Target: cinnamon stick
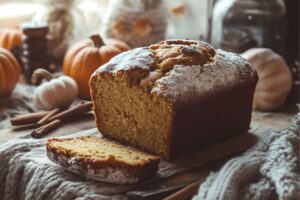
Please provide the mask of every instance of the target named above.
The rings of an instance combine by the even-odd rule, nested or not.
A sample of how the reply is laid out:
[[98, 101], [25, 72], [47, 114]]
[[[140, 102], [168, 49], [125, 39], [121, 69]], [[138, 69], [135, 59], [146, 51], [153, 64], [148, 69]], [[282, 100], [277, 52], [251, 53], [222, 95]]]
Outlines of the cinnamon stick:
[[63, 111], [62, 110], [61, 108], [56, 108], [51, 111], [33, 113], [18, 115], [11, 119], [11, 124], [14, 126], [21, 126], [34, 124], [36, 126], [40, 126], [40, 127], [32, 131], [31, 136], [35, 138], [38, 138], [43, 136], [47, 134], [61, 125], [62, 125], [63, 122], [86, 112], [91, 111], [93, 105], [92, 102], [82, 102], [77, 105], [73, 107]]
[[50, 118], [61, 112], [62, 109], [60, 108], [56, 108], [51, 111], [41, 119], [37, 122], [37, 125], [40, 125], [38, 126], [46, 124]]
[[37, 112], [35, 113], [30, 113], [17, 115], [10, 120], [12, 126], [18, 126], [32, 124], [36, 123], [41, 119], [46, 116], [49, 112]]
[[38, 127], [37, 124], [28, 124], [28, 125], [14, 126], [13, 129], [15, 131], [19, 131], [24, 130], [33, 129]]
[[77, 115], [90, 111], [92, 109], [93, 103], [91, 102], [83, 102], [75, 106], [57, 114], [51, 117], [46, 121], [49, 122], [50, 122], [58, 119], [62, 121], [68, 120], [69, 119]]
[[53, 121], [36, 129], [32, 131], [31, 136], [34, 138], [39, 138], [47, 134], [53, 130], [59, 127], [62, 123], [62, 121], [58, 119], [57, 119]]

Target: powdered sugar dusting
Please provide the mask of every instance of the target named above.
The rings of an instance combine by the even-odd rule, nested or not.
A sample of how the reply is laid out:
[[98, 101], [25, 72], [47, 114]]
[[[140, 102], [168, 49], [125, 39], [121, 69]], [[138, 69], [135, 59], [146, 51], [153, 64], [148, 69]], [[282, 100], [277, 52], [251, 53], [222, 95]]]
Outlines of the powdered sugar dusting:
[[[175, 40], [162, 42], [156, 45], [152, 45], [152, 49], [155, 53], [151, 52], [147, 47], [138, 48], [122, 53], [110, 60], [110, 62], [104, 65], [96, 71], [94, 75], [106, 72], [113, 74], [120, 72], [127, 74], [128, 79], [132, 85], [143, 86], [152, 94], [157, 94], [165, 97], [171, 102], [180, 104], [190, 100], [193, 101], [198, 101], [211, 95], [216, 96], [220, 93], [237, 88], [240, 86], [252, 84], [257, 81], [257, 76], [254, 68], [238, 55], [233, 53], [229, 53], [221, 50], [215, 50], [209, 45], [203, 42], [186, 40]], [[154, 72], [156, 76], [152, 77]]]
[[225, 52], [221, 50], [217, 50], [214, 62], [205, 64], [204, 66], [198, 65], [187, 66], [183, 65], [175, 65], [173, 69], [165, 75], [166, 76], [156, 81], [155, 85], [151, 92], [159, 94], [168, 97], [172, 102], [183, 101], [187, 99], [203, 97], [215, 92], [218, 91], [226, 90], [236, 85], [242, 84], [251, 81], [255, 75], [255, 71], [253, 67], [248, 64], [245, 60], [236, 54], [230, 53]]
[[104, 72], [116, 73], [120, 70], [127, 71], [134, 69], [140, 69], [149, 71], [150, 70], [150, 66], [153, 65], [154, 61], [152, 54], [146, 47], [141, 47], [143, 48], [138, 48], [127, 51], [120, 54], [112, 58], [107, 64], [103, 65], [96, 70], [93, 75], [93, 76], [99, 73]]

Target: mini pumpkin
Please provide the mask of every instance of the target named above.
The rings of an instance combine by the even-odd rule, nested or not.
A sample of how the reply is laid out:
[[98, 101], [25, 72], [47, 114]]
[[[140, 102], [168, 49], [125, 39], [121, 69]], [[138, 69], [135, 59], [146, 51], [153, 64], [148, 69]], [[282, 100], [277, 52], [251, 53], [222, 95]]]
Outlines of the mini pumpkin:
[[253, 48], [243, 53], [242, 56], [245, 58], [255, 67], [259, 77], [259, 80], [255, 90], [254, 98], [253, 103], [253, 109], [263, 111], [269, 111], [274, 109], [280, 106], [285, 102], [286, 98], [290, 91], [292, 87], [292, 77], [291, 72], [288, 67], [284, 60], [281, 56], [269, 49], [263, 48]]
[[53, 78], [53, 77], [47, 70], [39, 68], [35, 70], [32, 76], [32, 82], [35, 83], [42, 80], [42, 79], [46, 79], [47, 81], [38, 86], [35, 91], [34, 96], [34, 101], [33, 99], [34, 104], [37, 109], [48, 110], [59, 107], [63, 107], [68, 105], [77, 97], [78, 93], [78, 89], [77, 84], [71, 77], [63, 75], [57, 78]]
[[22, 31], [18, 29], [10, 28], [2, 28], [4, 29], [0, 29], [0, 47], [2, 47], [9, 50], [12, 50], [14, 46], [21, 46], [22, 44]]
[[20, 66], [13, 54], [6, 49], [0, 47], [0, 97], [8, 96], [11, 95], [11, 94], [17, 83], [18, 82], [21, 70]]
[[113, 57], [118, 54], [129, 49], [128, 45], [121, 41], [113, 39], [107, 39], [103, 41], [99, 35], [93, 35], [88, 39], [83, 41], [76, 44], [68, 50], [64, 59], [63, 66], [63, 72], [67, 75], [71, 76], [77, 83], [79, 88], [79, 97], [86, 99], [90, 99], [90, 96], [88, 82], [92, 74], [97, 68], [106, 63]]

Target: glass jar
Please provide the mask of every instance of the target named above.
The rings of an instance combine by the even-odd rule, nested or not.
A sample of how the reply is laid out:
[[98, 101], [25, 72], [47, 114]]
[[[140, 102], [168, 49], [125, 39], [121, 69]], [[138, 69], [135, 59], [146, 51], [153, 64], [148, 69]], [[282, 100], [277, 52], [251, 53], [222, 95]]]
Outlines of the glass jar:
[[211, 42], [213, 46], [229, 51], [240, 53], [252, 47], [264, 47], [269, 48], [282, 55], [284, 54], [285, 50], [286, 20], [286, 10], [283, 0], [219, 0], [216, 4], [213, 11], [212, 27]]
[[168, 16], [167, 14], [168, 24], [166, 36], [167, 39], [195, 39], [209, 41], [210, 33], [210, 29], [212, 14], [212, 9], [214, 0], [202, 0], [198, 1], [192, 0], [164, 0], [164, 4], [165, 4], [168, 10]]

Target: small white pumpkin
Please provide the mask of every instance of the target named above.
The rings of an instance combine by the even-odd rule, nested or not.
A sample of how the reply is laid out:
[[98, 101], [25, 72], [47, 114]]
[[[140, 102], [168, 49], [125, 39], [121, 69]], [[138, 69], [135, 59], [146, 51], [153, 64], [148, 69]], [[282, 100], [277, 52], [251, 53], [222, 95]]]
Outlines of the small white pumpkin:
[[43, 83], [36, 88], [33, 101], [36, 108], [44, 110], [50, 110], [54, 108], [67, 106], [77, 97], [78, 93], [78, 88], [77, 84], [71, 77], [63, 75], [57, 78], [53, 78], [53, 76], [46, 70], [42, 69], [38, 69], [34, 71], [32, 78], [32, 82], [42, 81], [40, 80], [44, 78], [48, 81]]
[[291, 72], [288, 67], [284, 60], [281, 56], [269, 49], [263, 48], [253, 48], [243, 53], [242, 56], [247, 60], [255, 67], [259, 77], [259, 80], [255, 90], [254, 98], [253, 103], [253, 109], [261, 111], [269, 111], [274, 109], [280, 106], [285, 102], [286, 98], [290, 91], [292, 87], [292, 77]]

